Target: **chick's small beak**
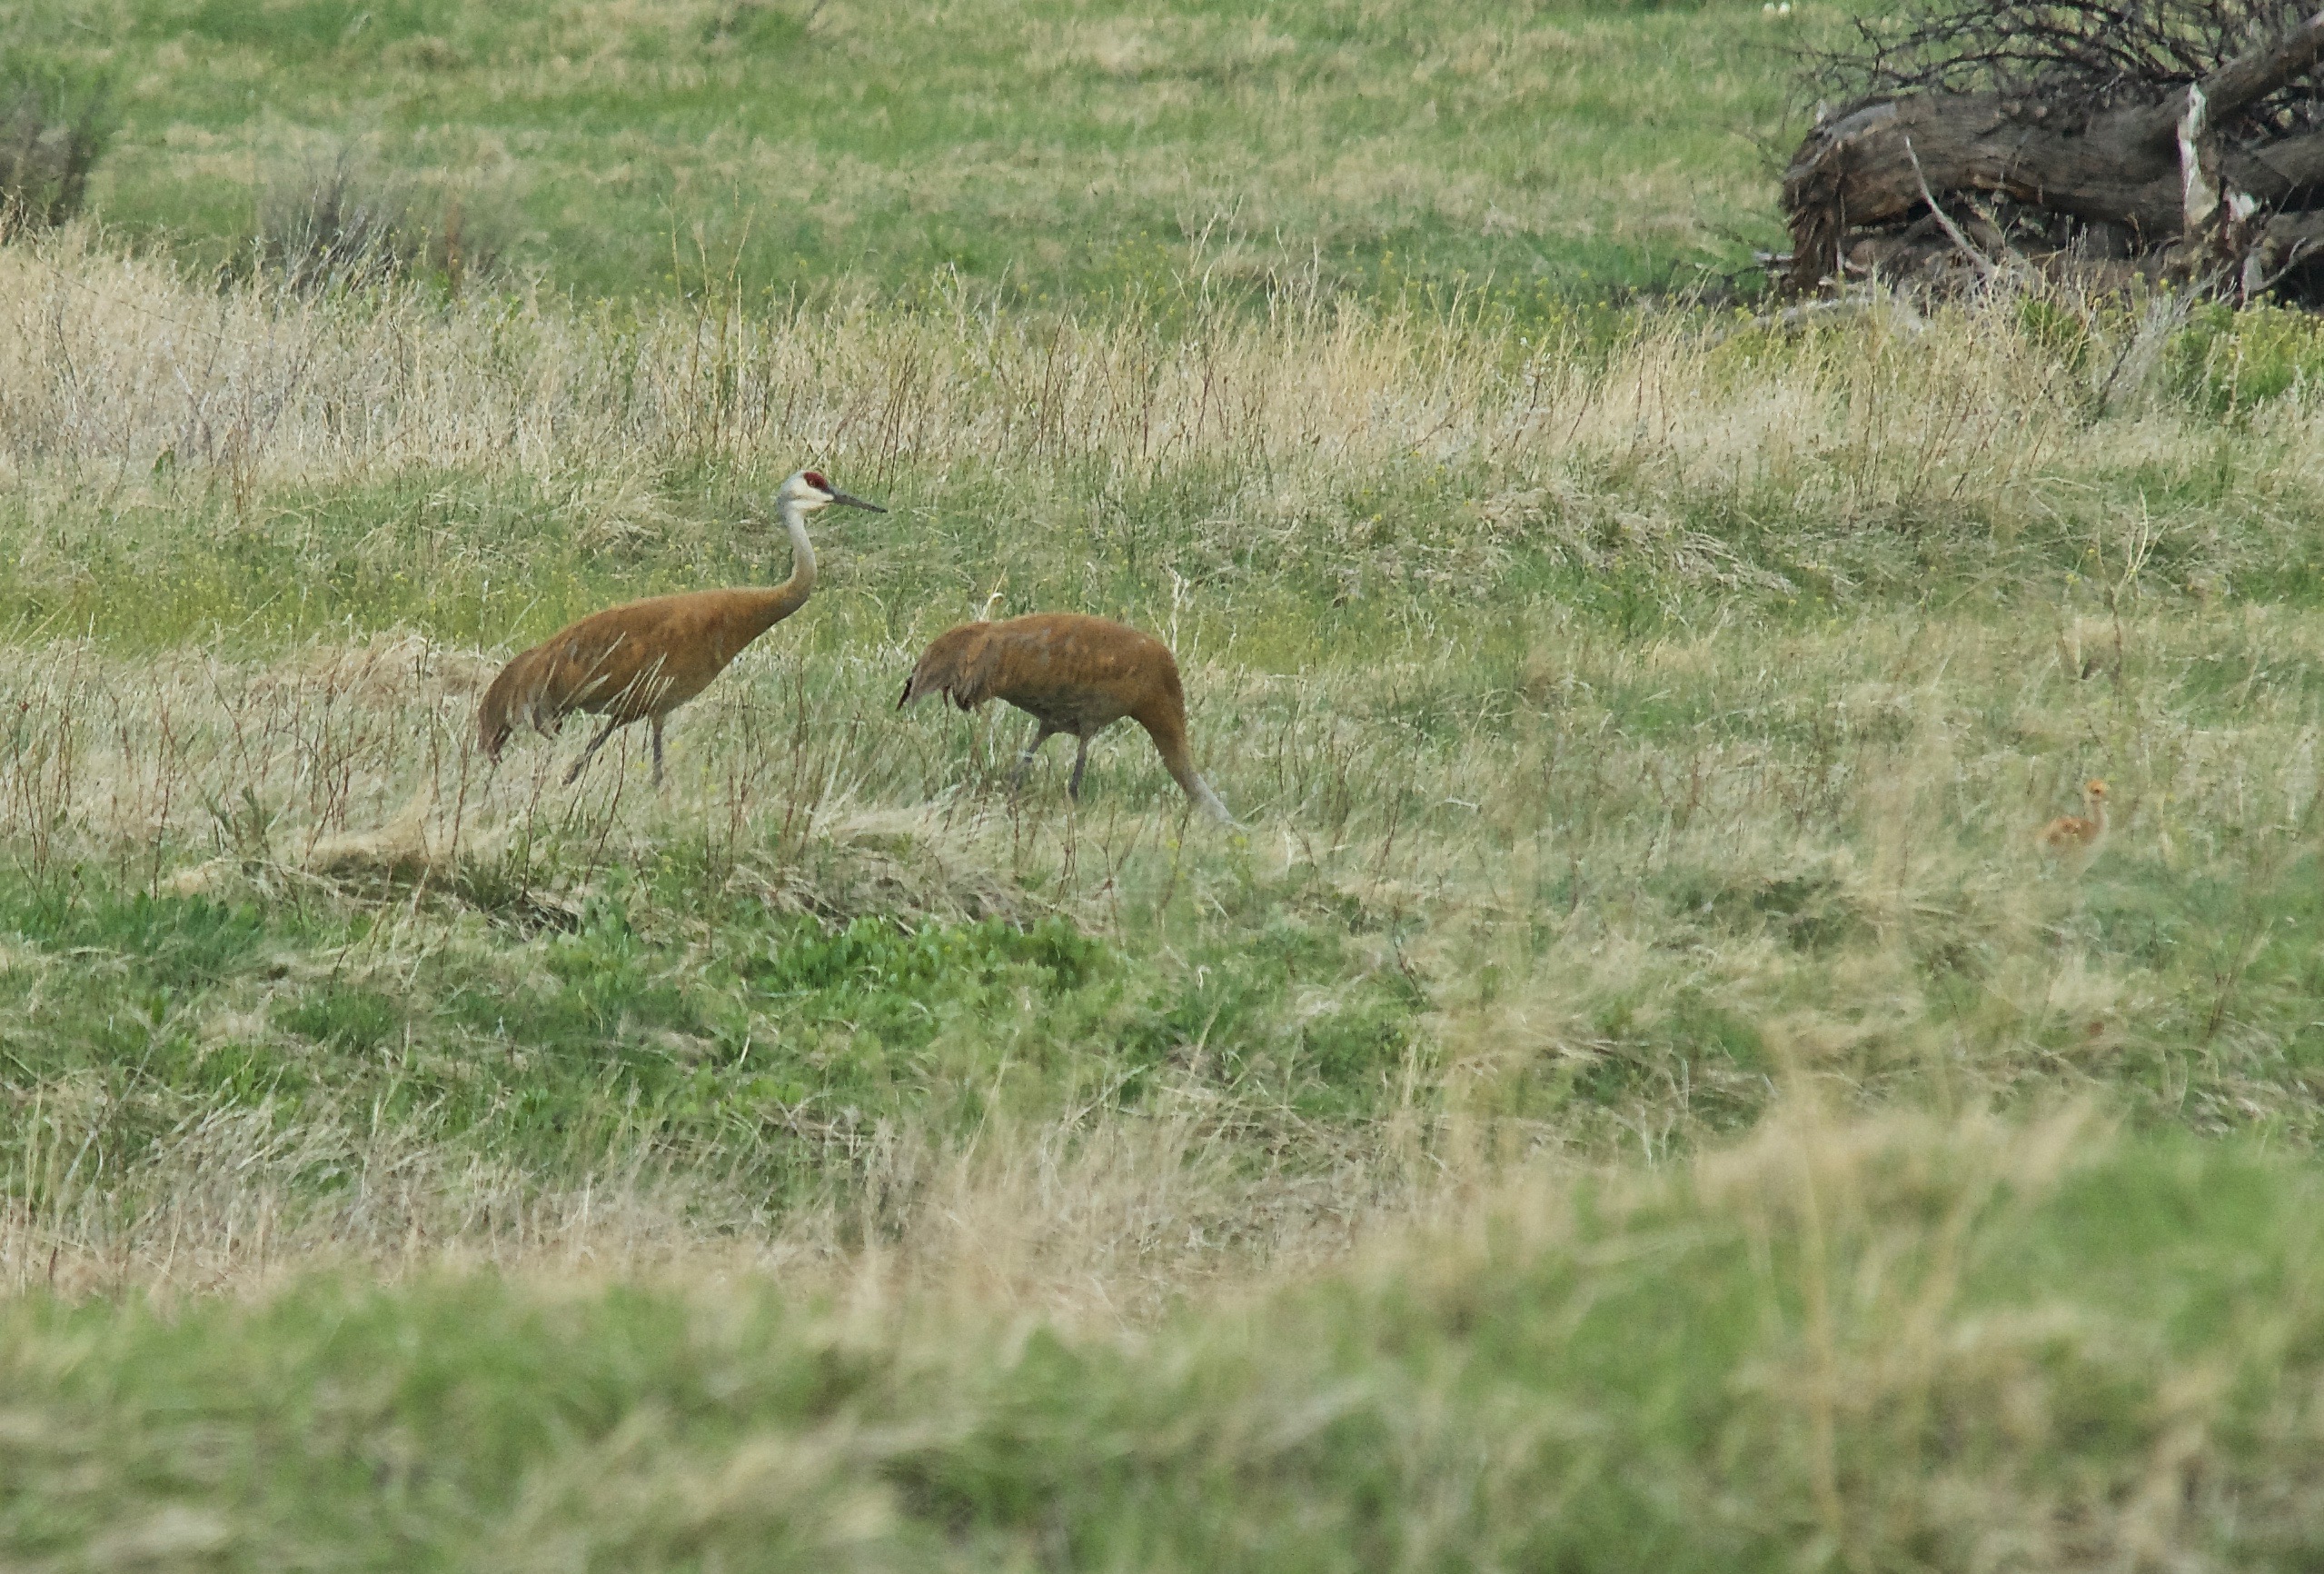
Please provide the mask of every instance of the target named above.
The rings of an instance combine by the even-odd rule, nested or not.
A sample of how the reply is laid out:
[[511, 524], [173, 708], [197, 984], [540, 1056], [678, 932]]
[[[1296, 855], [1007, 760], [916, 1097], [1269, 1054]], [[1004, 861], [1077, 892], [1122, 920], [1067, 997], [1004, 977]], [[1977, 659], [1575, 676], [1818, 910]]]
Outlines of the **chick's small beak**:
[[830, 493], [832, 503], [876, 513], [888, 512], [884, 507], [833, 489]]

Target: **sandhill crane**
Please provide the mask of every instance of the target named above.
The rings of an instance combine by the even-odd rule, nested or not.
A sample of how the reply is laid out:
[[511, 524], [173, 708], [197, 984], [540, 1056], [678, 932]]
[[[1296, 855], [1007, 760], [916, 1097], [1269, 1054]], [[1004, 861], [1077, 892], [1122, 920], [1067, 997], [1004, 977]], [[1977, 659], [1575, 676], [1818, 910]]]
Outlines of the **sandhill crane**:
[[2102, 780], [2091, 779], [2084, 786], [2087, 817], [2061, 816], [2044, 824], [2037, 834], [2037, 844], [2042, 852], [2080, 862], [2091, 858], [2106, 836], [2109, 827], [2107, 810], [2108, 786]]
[[942, 692], [964, 712], [997, 697], [1035, 717], [1039, 728], [1019, 756], [1011, 788], [1019, 785], [1037, 752], [1053, 733], [1070, 732], [1079, 742], [1068, 795], [1078, 799], [1092, 737], [1126, 715], [1147, 732], [1169, 772], [1194, 802], [1224, 824], [1235, 823], [1224, 804], [1194, 768], [1187, 743], [1183, 694], [1177, 667], [1168, 648], [1150, 635], [1101, 618], [1072, 613], [1047, 613], [960, 624], [938, 636], [922, 655], [904, 686], [899, 710], [932, 692]]
[[515, 725], [524, 720], [545, 736], [557, 732], [566, 716], [577, 711], [606, 717], [605, 722], [564, 778], [571, 785], [616, 729], [641, 719], [650, 720], [655, 786], [663, 781], [663, 722], [670, 712], [706, 687], [754, 639], [803, 605], [816, 583], [816, 563], [805, 527], [805, 516], [835, 503], [884, 513], [885, 509], [839, 491], [819, 472], [802, 469], [787, 479], [776, 493], [776, 511], [792, 543], [793, 568], [781, 586], [701, 591], [659, 596], [621, 604], [588, 615], [512, 659], [485, 692], [478, 717], [480, 743], [489, 758], [497, 761]]

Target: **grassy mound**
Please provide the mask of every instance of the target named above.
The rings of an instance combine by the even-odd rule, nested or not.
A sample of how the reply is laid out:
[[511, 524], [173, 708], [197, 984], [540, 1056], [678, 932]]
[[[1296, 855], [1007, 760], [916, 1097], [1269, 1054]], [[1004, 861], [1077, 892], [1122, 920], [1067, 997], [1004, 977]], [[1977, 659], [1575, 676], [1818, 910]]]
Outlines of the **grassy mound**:
[[17, 1300], [5, 1310], [0, 1543], [13, 1558], [179, 1568], [329, 1561], [348, 1567], [1091, 1568], [1585, 1567], [1605, 1569], [2113, 1567], [2127, 1559], [2295, 1567], [2318, 1513], [2319, 1250], [2314, 1177], [2239, 1146], [2119, 1140], [2071, 1118], [2012, 1132], [1895, 1122], [1846, 1128], [1785, 1117], [1753, 1145], [1654, 1180], [1607, 1176], [1505, 1183], [1447, 1202], [1432, 1228], [1394, 1232], [1327, 1273], [1217, 1296], [1134, 1336], [1014, 1319], [955, 1281], [924, 1283], [896, 1310], [868, 1271], [817, 1299], [683, 1275], [651, 1290], [472, 1275], [380, 1286], [303, 1277], [249, 1299], [164, 1309]]

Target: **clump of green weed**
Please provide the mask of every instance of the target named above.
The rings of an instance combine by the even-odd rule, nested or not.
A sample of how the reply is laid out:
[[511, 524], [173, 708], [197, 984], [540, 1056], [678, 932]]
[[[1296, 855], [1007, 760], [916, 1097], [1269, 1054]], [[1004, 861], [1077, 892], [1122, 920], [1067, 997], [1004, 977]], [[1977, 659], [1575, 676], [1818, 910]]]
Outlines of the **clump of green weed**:
[[2212, 415], [2233, 416], [2314, 386], [2324, 374], [2324, 327], [2314, 314], [2262, 304], [2239, 309], [2217, 302], [2197, 308], [2186, 327], [2170, 341], [2165, 364], [2176, 391], [2197, 409]]
[[368, 287], [405, 280], [432, 279], [455, 294], [472, 281], [491, 277], [507, 250], [505, 234], [496, 206], [455, 191], [432, 195], [344, 150], [334, 157], [277, 178], [263, 197], [252, 252], [257, 268], [302, 292]]
[[89, 177], [119, 125], [102, 79], [79, 80], [65, 73], [0, 69], [0, 242], [27, 231], [55, 227], [78, 214], [86, 198]]

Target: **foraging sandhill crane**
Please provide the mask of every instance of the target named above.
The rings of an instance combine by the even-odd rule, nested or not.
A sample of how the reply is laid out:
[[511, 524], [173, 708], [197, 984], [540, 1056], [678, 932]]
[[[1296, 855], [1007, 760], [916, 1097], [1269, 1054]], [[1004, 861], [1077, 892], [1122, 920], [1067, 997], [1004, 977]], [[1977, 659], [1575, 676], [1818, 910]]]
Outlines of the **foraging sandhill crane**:
[[2087, 816], [2061, 816], [2044, 824], [2037, 834], [2037, 845], [2045, 853], [2085, 861], [2094, 853], [2106, 836], [2109, 827], [2107, 810], [2108, 786], [2102, 780], [2091, 779], [2084, 786]]
[[776, 493], [776, 511], [792, 543], [792, 574], [780, 586], [698, 591], [642, 599], [591, 613], [511, 660], [485, 692], [478, 716], [480, 743], [488, 757], [497, 762], [516, 723], [528, 721], [542, 735], [553, 735], [574, 711], [603, 716], [607, 721], [564, 778], [571, 784], [616, 729], [643, 718], [651, 722], [654, 784], [663, 781], [663, 722], [670, 712], [705, 688], [750, 643], [803, 605], [816, 583], [816, 563], [805, 527], [805, 516], [835, 503], [883, 513], [885, 509], [839, 491], [818, 471], [801, 470], [787, 479]]
[[1034, 716], [1039, 728], [1020, 754], [1011, 785], [1017, 788], [1041, 746], [1056, 732], [1071, 733], [1079, 744], [1068, 791], [1078, 801], [1091, 738], [1125, 715], [1137, 722], [1150, 736], [1167, 768], [1192, 802], [1224, 824], [1235, 823], [1224, 804], [1194, 768], [1187, 738], [1183, 693], [1176, 661], [1168, 648], [1154, 637], [1105, 619], [1075, 613], [1047, 613], [960, 624], [943, 633], [927, 648], [904, 686], [899, 710], [932, 692], [946, 694], [961, 710], [969, 711], [996, 697]]

